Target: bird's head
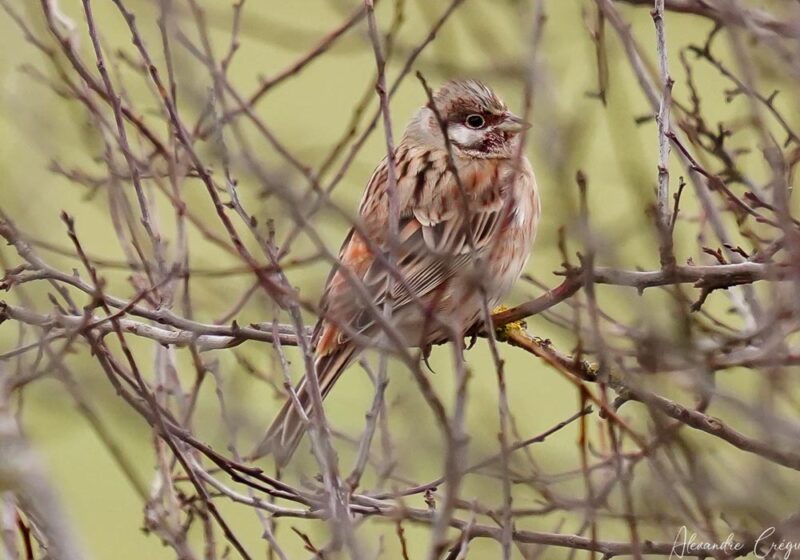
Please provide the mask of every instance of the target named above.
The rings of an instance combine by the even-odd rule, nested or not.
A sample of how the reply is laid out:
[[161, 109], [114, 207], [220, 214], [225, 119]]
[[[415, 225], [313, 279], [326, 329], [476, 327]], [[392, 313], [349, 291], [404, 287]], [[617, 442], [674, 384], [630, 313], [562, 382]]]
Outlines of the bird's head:
[[442, 132], [443, 122], [454, 155], [469, 158], [512, 158], [516, 156], [521, 133], [531, 126], [526, 121], [509, 111], [505, 104], [489, 87], [475, 80], [459, 80], [446, 82], [433, 96], [436, 112], [432, 108], [430, 103], [422, 107], [410, 124], [406, 132], [406, 138], [443, 148], [445, 144]]

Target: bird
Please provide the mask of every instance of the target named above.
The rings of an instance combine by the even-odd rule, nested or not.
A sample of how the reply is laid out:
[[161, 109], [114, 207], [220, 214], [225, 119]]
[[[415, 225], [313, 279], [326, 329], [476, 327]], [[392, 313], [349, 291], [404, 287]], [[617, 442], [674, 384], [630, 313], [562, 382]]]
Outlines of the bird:
[[[530, 124], [510, 110], [494, 91], [478, 80], [466, 79], [445, 82], [412, 117], [391, 158], [385, 156], [369, 179], [358, 209], [360, 227], [351, 229], [345, 237], [338, 259], [328, 278], [321, 301], [321, 318], [314, 331], [314, 367], [323, 399], [365, 346], [364, 341], [377, 345], [386, 340], [385, 329], [376, 318], [388, 300], [391, 312], [386, 317], [406, 347], [426, 348], [466, 334], [483, 320], [484, 305], [494, 308], [508, 294], [526, 266], [540, 218], [541, 205], [533, 170], [527, 157], [521, 153], [522, 137]], [[302, 439], [314, 406], [306, 376], [294, 388], [296, 399], [287, 399], [252, 455], [254, 459], [271, 453], [280, 468], [288, 463]], [[394, 239], [390, 221], [390, 196], [394, 196], [398, 213]], [[389, 195], [393, 175], [395, 195]], [[394, 162], [394, 174], [390, 174], [390, 162]]]

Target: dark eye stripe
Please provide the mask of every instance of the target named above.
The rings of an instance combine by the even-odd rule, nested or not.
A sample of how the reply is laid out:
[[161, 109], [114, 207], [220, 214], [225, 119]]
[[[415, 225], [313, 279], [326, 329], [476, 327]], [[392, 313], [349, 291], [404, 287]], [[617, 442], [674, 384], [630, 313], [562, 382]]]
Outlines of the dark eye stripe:
[[460, 111], [447, 116], [447, 122], [452, 123], [464, 124], [469, 116], [475, 114], [482, 116], [485, 122], [485, 126], [491, 126], [503, 121], [503, 115], [494, 113], [479, 109], [474, 109], [470, 111]]

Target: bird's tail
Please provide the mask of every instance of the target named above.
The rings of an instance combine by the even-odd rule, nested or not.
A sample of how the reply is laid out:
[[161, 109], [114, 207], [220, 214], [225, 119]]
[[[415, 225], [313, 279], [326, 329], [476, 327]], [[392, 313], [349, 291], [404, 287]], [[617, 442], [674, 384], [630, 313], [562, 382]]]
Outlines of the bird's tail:
[[[278, 466], [286, 465], [296, 450], [306, 430], [306, 423], [293, 399], [288, 399], [284, 404], [270, 426], [264, 438], [252, 454], [252, 458], [257, 458], [272, 453]], [[325, 398], [341, 374], [355, 356], [355, 347], [350, 344], [345, 344], [332, 352], [317, 359], [315, 365], [321, 396]], [[313, 407], [307, 376], [304, 376], [295, 388], [295, 393], [305, 415], [310, 421]]]

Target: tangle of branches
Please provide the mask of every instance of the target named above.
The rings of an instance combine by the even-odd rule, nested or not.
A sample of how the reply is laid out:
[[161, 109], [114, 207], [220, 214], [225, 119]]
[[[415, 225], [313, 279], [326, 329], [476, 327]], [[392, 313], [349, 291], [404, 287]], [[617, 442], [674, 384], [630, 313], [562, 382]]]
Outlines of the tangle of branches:
[[[72, 515], [24, 427], [50, 405], [83, 420], [141, 504], [147, 537], [164, 545], [164, 558], [491, 558], [800, 557], [800, 382], [800, 229], [793, 192], [800, 151], [800, 4], [787, 1], [702, 0], [310, 1], [307, 10], [329, 14], [308, 31], [301, 22], [282, 23], [251, 0], [220, 3], [197, 0], [0, 0], [6, 33], [15, 37], [19, 53], [6, 53], [25, 88], [59, 109], [67, 122], [11, 115], [42, 168], [2, 178], [0, 205], [0, 325], [0, 533], [8, 559], [87, 559], [81, 521]], [[346, 376], [351, 380], [326, 403], [326, 444], [314, 436], [284, 471], [247, 455], [300, 374], [314, 375], [312, 328], [323, 313], [316, 300], [326, 271], [338, 265], [336, 235], [360, 224], [353, 216], [366, 168], [393, 143], [401, 103], [425, 104], [427, 83], [466, 75], [499, 84], [535, 125], [526, 143], [544, 193], [543, 232], [517, 297], [472, 334], [474, 348], [452, 361], [446, 347], [424, 353], [412, 348], [373, 348]], [[580, 38], [570, 65], [558, 66], [560, 36]], [[79, 130], [80, 140], [69, 146], [46, 141], [62, 129]], [[584, 80], [570, 106], [559, 97], [568, 80]], [[120, 414], [133, 424], [122, 438], [109, 417]], [[321, 123], [318, 111], [308, 103], [338, 110]]]

